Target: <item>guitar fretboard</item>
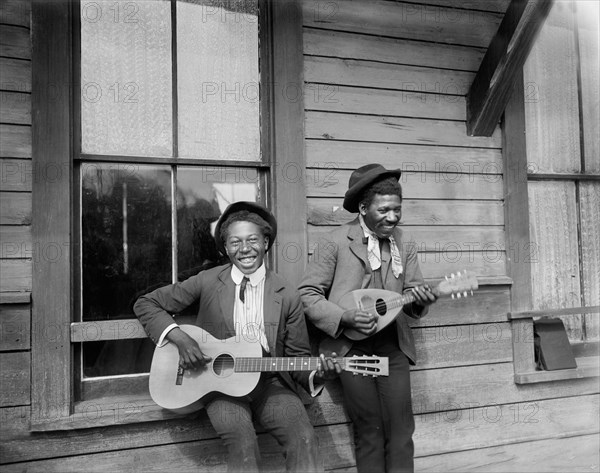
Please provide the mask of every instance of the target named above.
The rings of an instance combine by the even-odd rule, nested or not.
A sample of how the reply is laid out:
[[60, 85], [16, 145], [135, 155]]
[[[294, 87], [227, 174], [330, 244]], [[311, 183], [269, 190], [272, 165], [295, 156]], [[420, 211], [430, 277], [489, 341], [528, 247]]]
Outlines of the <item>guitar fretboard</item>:
[[[235, 359], [234, 372], [260, 372], [283, 371], [310, 371], [317, 370], [320, 358], [314, 357], [258, 357], [254, 358], [248, 357], [239, 357]], [[338, 358], [337, 360], [343, 370], [347, 369], [348, 363], [352, 361], [352, 358]], [[372, 364], [375, 369], [380, 361], [375, 357]], [[369, 365], [362, 360], [361, 363]]]

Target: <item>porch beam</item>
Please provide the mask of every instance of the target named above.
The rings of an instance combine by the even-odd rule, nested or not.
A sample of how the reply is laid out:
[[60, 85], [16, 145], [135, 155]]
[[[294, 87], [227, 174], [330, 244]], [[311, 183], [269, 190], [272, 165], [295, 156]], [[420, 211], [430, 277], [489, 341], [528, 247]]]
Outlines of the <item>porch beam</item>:
[[467, 95], [467, 133], [471, 136], [491, 136], [508, 102], [517, 74], [521, 69], [530, 51], [536, 37], [553, 4], [553, 0], [512, 0], [509, 6], [496, 34], [490, 44], [474, 80]]

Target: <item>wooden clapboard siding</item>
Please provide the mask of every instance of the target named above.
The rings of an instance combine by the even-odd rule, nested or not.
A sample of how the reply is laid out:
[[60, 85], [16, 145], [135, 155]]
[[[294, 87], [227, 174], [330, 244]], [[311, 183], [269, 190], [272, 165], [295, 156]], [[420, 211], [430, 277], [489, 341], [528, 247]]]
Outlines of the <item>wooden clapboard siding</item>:
[[358, 89], [335, 85], [317, 84], [313, 83], [305, 85], [304, 99], [307, 110], [348, 113], [359, 113], [379, 115], [427, 118], [438, 118], [452, 120], [465, 120], [465, 101], [463, 97], [447, 95], [433, 95], [419, 92], [405, 91], [400, 92], [383, 90], [362, 88]]
[[391, 38], [317, 29], [305, 27], [304, 32], [304, 54], [312, 56], [346, 58], [358, 60], [378, 61], [384, 63], [425, 66], [463, 71], [469, 71], [476, 72], [484, 55], [484, 50], [470, 47], [454, 46], [437, 43], [429, 43]]
[[323, 2], [315, 0], [304, 0], [303, 5], [305, 26], [390, 37], [416, 40], [431, 41], [435, 38], [439, 43], [486, 47], [495, 33], [501, 21], [501, 14], [474, 10], [460, 10], [444, 7], [378, 0], [367, 2], [356, 2], [349, 0], [339, 0], [335, 2]]
[[[493, 406], [487, 414], [492, 415], [496, 409], [502, 409], [504, 416], [511, 415], [513, 420], [523, 420], [532, 414], [532, 403], [541, 398], [548, 399], [556, 398], [559, 404], [579, 406], [577, 402], [580, 397], [570, 397], [596, 394], [599, 390], [595, 380], [577, 380], [559, 385], [552, 384], [542, 385], [536, 389], [532, 386], [516, 386], [512, 381], [512, 363], [500, 364], [415, 371], [411, 374], [414, 399], [413, 407], [417, 422], [422, 419], [422, 426], [434, 429], [457, 415], [458, 410], [465, 413], [460, 421], [469, 419], [469, 409]], [[7, 452], [0, 459], [3, 463], [118, 450], [126, 445], [128, 449], [215, 439], [217, 434], [207, 421], [205, 413], [200, 413], [199, 418], [195, 417], [121, 426], [115, 425], [115, 421], [103, 428], [94, 428], [81, 435], [81, 431], [49, 432], [31, 434], [23, 431], [10, 434], [0, 433]], [[341, 387], [337, 381], [330, 384], [308, 409], [313, 424], [319, 427], [334, 424], [346, 423], [348, 419], [341, 404]], [[114, 410], [115, 418], [138, 415], [142, 404], [136, 399], [106, 400], [89, 403], [86, 415], [93, 417], [103, 410]], [[27, 419], [21, 418], [29, 412], [11, 411], [7, 413], [20, 419], [19, 424], [28, 423]], [[541, 420], [542, 405], [538, 405], [538, 414], [530, 420]], [[437, 425], [429, 420], [428, 415], [437, 415]], [[493, 440], [493, 431], [489, 431], [490, 445], [499, 444]], [[493, 422], [480, 428], [494, 428]], [[440, 411], [454, 411], [444, 416]], [[543, 434], [551, 438], [551, 432]], [[90, 443], [90, 437], [98, 440]], [[544, 413], [552, 416], [552, 411]]]
[[22, 125], [31, 125], [31, 98], [30, 94], [13, 92], [0, 92], [0, 102], [2, 106], [0, 109], [0, 122], [7, 123]]
[[2, 71], [2, 79], [0, 83], [0, 89], [9, 91], [22, 92], [31, 92], [31, 62], [15, 59], [0, 57], [0, 67]]
[[410, 321], [412, 326], [431, 327], [435, 328], [459, 324], [468, 324], [502, 322], [506, 321], [506, 314], [510, 309], [509, 286], [480, 286], [478, 290], [468, 297], [459, 299], [443, 298], [430, 307], [428, 314], [422, 318]]
[[3, 259], [0, 262], [0, 272], [2, 275], [0, 282], [0, 292], [8, 292], [31, 291], [32, 285], [32, 270], [31, 259], [19, 259], [15, 260]]
[[9, 406], [15, 406], [29, 404], [30, 400], [30, 385], [31, 381], [30, 374], [30, 356], [29, 352], [24, 351], [20, 352], [0, 353], [0, 390], [0, 406], [4, 407]]
[[32, 160], [3, 158], [0, 162], [0, 191], [8, 191], [31, 192], [33, 173]]
[[353, 114], [334, 114], [307, 111], [306, 115], [305, 132], [307, 138], [327, 139], [357, 141], [455, 146], [500, 148], [500, 133], [499, 129], [490, 137], [471, 137], [467, 136], [464, 122], [381, 116], [373, 116]]
[[30, 24], [31, 4], [31, 0], [4, 0], [0, 9], [0, 23], [8, 25], [15, 25], [29, 28]]
[[30, 349], [30, 331], [31, 327], [30, 306], [25, 304], [12, 304], [10, 305], [0, 305], [0, 351], [26, 350]]
[[[402, 224], [407, 225], [500, 225], [504, 223], [502, 201], [458, 200], [418, 200], [405, 197], [402, 204]], [[356, 214], [351, 214], [342, 208], [343, 198], [324, 198], [308, 197], [308, 223], [314, 226], [319, 225], [340, 225], [348, 222], [356, 218]]]
[[21, 126], [6, 124], [0, 124], [0, 157], [31, 158], [31, 126]]
[[316, 172], [334, 172], [341, 168], [353, 170], [364, 164], [366, 160], [377, 162], [388, 168], [400, 168], [405, 175], [413, 174], [417, 171], [426, 172], [455, 172], [493, 174], [502, 174], [502, 158], [500, 149], [488, 148], [473, 148], [438, 146], [393, 144], [385, 143], [368, 143], [341, 141], [307, 139], [305, 143], [307, 159], [307, 177], [311, 179]]
[[421, 328], [412, 329], [416, 342], [417, 356], [417, 365], [412, 369], [422, 369], [443, 368], [455, 366], [462, 366], [512, 361], [512, 340], [510, 327], [509, 323], [495, 323], [493, 324], [461, 325]]
[[0, 192], [0, 225], [27, 225], [31, 223], [32, 204], [31, 193]]
[[[430, 173], [416, 172], [411, 175], [406, 174], [400, 177], [400, 183], [403, 189], [403, 197], [414, 199], [459, 199], [498, 200], [502, 199], [502, 176], [485, 174], [445, 173]], [[343, 197], [347, 189], [351, 171], [341, 170], [334, 170], [328, 173], [319, 172], [313, 176], [308, 175], [306, 181], [308, 197]]]
[[[398, 90], [450, 95], [465, 95], [474, 76], [472, 72], [457, 71], [366, 61], [360, 61], [347, 59], [323, 58], [307, 56], [304, 63], [305, 82], [321, 83]], [[448, 103], [453, 99], [447, 98]]]
[[[598, 395], [581, 396], [522, 403], [505, 404], [416, 415], [415, 452], [417, 458], [425, 456], [456, 451], [471, 448], [485, 448], [559, 436], [589, 435], [598, 429]], [[95, 471], [154, 470], [189, 469], [207, 471], [222, 471], [225, 451], [224, 446], [220, 440], [213, 439], [202, 441], [191, 439], [187, 442], [175, 444], [171, 438], [166, 444], [151, 446], [150, 441], [141, 448], [119, 450], [113, 442], [113, 450], [65, 458], [73, 444], [106, 449], [111, 435], [110, 429], [106, 429], [98, 442], [91, 442], [78, 432], [68, 441], [57, 442], [49, 435], [43, 445], [50, 460], [3, 465], [3, 471]], [[351, 429], [347, 423], [317, 427], [316, 431], [323, 456], [324, 465], [327, 469], [349, 467], [354, 464]], [[259, 445], [268, 466], [276, 471], [282, 467], [281, 451], [272, 437], [265, 434], [259, 434]], [[133, 436], [130, 440], [130, 444], [144, 439]], [[58, 453], [64, 458], [56, 458], [59, 446], [65, 447]], [[41, 442], [39, 438], [31, 440], [31, 444]], [[172, 432], [180, 438], [183, 432]], [[128, 426], [132, 432], [137, 426]], [[34, 450], [33, 455], [41, 453]]]
[[[403, 230], [411, 235], [417, 246], [419, 252], [426, 251], [456, 250], [467, 251], [473, 251], [485, 249], [504, 250], [504, 233], [502, 227], [456, 226], [412, 226], [402, 225]], [[319, 239], [325, 237], [334, 227], [312, 227], [309, 232], [309, 251], [313, 251]]]
[[27, 59], [31, 59], [31, 45], [29, 33], [29, 30], [25, 28], [3, 24], [0, 24], [0, 55], [4, 57], [12, 58]]
[[594, 434], [567, 438], [549, 439], [512, 444], [467, 451], [454, 452], [440, 455], [416, 458], [415, 463], [415, 472], [446, 473], [449, 464], [457, 471], [475, 471], [483, 473], [503, 473], [509, 471], [517, 472], [564, 471], [593, 471], [598, 469], [600, 444], [598, 435]]

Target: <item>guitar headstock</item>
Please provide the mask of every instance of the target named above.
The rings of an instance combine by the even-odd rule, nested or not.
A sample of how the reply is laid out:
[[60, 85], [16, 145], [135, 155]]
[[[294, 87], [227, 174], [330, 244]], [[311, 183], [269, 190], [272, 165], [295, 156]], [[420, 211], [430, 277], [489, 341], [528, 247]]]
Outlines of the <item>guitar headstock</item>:
[[441, 296], [445, 296], [449, 295], [453, 298], [467, 297], [468, 293], [478, 289], [478, 282], [476, 276], [473, 274], [465, 270], [461, 272], [453, 273], [449, 276], [446, 276], [444, 281], [439, 284], [436, 289], [437, 294]]
[[354, 355], [354, 356], [345, 358], [345, 370], [351, 372], [355, 375], [372, 376], [388, 376], [389, 372], [389, 361], [387, 357], [367, 356], [363, 356]]

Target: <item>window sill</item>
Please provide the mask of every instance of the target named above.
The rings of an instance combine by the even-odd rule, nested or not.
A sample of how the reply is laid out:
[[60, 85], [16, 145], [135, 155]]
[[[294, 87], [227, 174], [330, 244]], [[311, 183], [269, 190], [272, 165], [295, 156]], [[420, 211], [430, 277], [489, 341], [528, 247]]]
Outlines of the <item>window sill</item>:
[[36, 419], [32, 415], [30, 431], [47, 431], [70, 430], [138, 423], [181, 418], [191, 415], [178, 414], [159, 407], [149, 397], [135, 396], [114, 396], [116, 397], [79, 402], [74, 405], [73, 413], [68, 416], [51, 416], [46, 418]]
[[576, 358], [577, 368], [573, 369], [546, 371], [535, 371], [531, 372], [515, 373], [514, 378], [516, 384], [529, 384], [553, 381], [586, 378], [596, 377], [600, 376], [600, 365], [598, 356]]

